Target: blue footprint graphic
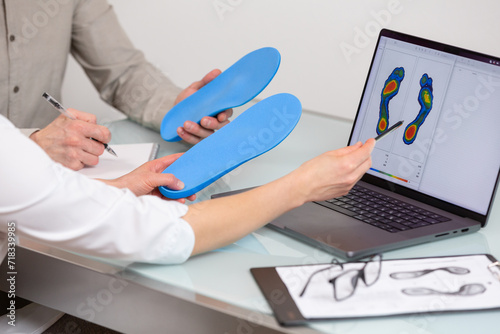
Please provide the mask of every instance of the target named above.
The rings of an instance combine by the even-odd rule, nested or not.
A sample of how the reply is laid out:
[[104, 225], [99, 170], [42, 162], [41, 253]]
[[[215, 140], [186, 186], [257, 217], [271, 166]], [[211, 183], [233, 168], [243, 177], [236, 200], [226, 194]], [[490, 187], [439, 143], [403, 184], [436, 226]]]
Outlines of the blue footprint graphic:
[[403, 139], [404, 143], [408, 145], [412, 144], [415, 140], [417, 136], [419, 130], [432, 108], [433, 101], [433, 97], [432, 78], [429, 77], [427, 73], [424, 73], [420, 81], [421, 88], [419, 94], [418, 101], [421, 106], [421, 110], [414, 121], [407, 125], [404, 132]]
[[404, 78], [405, 72], [403, 67], [399, 67], [394, 69], [385, 82], [383, 89], [381, 93], [381, 102], [380, 106], [379, 119], [377, 125], [377, 134], [381, 134], [388, 128], [389, 122], [389, 112], [388, 105], [390, 100], [398, 93], [401, 82]]

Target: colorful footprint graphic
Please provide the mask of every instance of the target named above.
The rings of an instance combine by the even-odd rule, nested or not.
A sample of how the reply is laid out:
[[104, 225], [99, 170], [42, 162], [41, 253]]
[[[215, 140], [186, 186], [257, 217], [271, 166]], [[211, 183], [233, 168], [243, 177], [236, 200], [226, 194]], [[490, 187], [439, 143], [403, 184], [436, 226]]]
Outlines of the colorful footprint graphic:
[[379, 118], [377, 125], [377, 134], [381, 134], [388, 128], [389, 124], [389, 112], [388, 105], [390, 100], [398, 93], [401, 82], [404, 78], [405, 72], [403, 67], [399, 67], [394, 69], [385, 82], [381, 95], [381, 100]]
[[407, 125], [404, 132], [403, 139], [404, 143], [408, 145], [412, 144], [416, 138], [419, 130], [432, 108], [433, 98], [432, 78], [430, 78], [425, 72], [420, 80], [421, 87], [418, 98], [418, 101], [421, 106], [421, 110], [414, 121]]

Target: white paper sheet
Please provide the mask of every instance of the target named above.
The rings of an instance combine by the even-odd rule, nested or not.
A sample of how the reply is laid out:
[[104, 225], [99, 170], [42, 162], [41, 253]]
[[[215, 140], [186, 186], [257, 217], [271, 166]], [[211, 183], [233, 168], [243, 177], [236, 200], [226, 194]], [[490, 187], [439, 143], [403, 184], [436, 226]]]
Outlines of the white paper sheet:
[[99, 157], [99, 163], [95, 166], [86, 166], [78, 172], [92, 178], [111, 179], [119, 177], [130, 172], [146, 162], [156, 157], [158, 147], [158, 143], [138, 143], [136, 144], [115, 144], [110, 145], [117, 155], [117, 158], [106, 151]]

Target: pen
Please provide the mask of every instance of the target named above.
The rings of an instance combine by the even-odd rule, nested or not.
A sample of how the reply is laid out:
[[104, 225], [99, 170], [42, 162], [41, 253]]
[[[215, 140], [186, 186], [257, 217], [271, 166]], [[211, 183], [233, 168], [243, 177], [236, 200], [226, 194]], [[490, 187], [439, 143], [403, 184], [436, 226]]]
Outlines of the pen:
[[[73, 115], [65, 108], [55, 99], [47, 93], [45, 91], [42, 95], [42, 97], [46, 99], [50, 104], [62, 114], [69, 118], [69, 119], [76, 120], [76, 117]], [[115, 156], [117, 156], [117, 155], [114, 151], [108, 144], [104, 143], [101, 142], [96, 139], [92, 138], [89, 138], [104, 145], [105, 149], [111, 154]]]
[[375, 138], [376, 142], [377, 141], [398, 128], [402, 125], [404, 121], [402, 120], [396, 123], [388, 129], [376, 137]]

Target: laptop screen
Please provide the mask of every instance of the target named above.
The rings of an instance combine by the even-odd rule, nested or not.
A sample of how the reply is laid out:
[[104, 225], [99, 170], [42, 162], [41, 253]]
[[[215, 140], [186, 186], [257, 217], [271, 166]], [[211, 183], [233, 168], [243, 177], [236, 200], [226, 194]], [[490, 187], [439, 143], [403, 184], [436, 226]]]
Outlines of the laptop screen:
[[391, 189], [402, 190], [412, 194], [422, 194], [431, 199], [435, 199], [484, 216], [488, 213], [496, 185], [500, 167], [500, 59], [383, 29], [377, 45], [349, 142], [351, 144], [376, 136], [400, 120], [405, 122], [397, 130], [378, 141], [372, 155], [373, 164], [366, 176], [368, 180], [382, 180]]

